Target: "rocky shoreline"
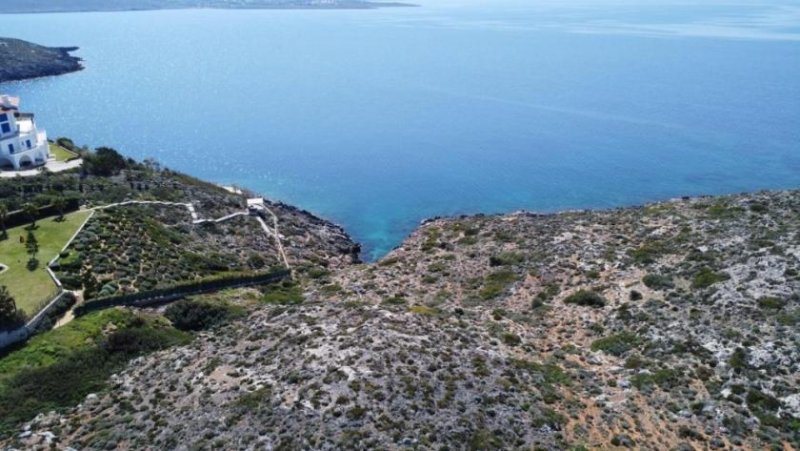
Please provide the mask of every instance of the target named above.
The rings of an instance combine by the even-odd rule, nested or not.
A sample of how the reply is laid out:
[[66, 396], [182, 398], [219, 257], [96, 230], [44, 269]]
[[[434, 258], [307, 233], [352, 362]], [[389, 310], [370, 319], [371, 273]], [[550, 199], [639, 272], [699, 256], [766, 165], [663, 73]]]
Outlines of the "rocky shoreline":
[[[5, 446], [29, 449], [63, 448], [106, 449], [110, 447], [200, 449], [229, 445], [244, 449], [655, 449], [797, 449], [800, 445], [800, 226], [800, 190], [716, 197], [686, 198], [639, 207], [542, 215], [521, 213], [426, 220], [401, 246], [375, 264], [325, 263], [325, 271], [310, 268], [298, 277], [303, 301], [275, 305], [256, 302], [260, 294], [249, 289], [227, 292], [225, 298], [248, 312], [243, 318], [198, 335], [192, 343], [137, 359], [111, 378], [109, 390], [87, 396], [84, 402], [63, 412], [43, 413], [6, 441]], [[289, 206], [282, 212], [302, 214]], [[301, 259], [302, 242], [294, 251]]]
[[69, 53], [76, 51], [79, 47], [46, 47], [18, 39], [6, 38], [0, 38], [0, 83], [4, 82], [15, 81], [65, 74], [82, 70], [81, 58], [73, 56]]

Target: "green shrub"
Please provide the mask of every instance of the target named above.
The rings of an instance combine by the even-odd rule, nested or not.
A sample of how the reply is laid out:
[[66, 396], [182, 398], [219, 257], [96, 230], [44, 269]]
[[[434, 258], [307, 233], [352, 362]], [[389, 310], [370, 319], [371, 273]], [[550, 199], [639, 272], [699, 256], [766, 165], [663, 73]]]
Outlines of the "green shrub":
[[691, 440], [700, 441], [705, 441], [705, 436], [702, 434], [686, 426], [680, 426], [678, 432], [679, 437]]
[[123, 156], [119, 154], [116, 150], [110, 148], [100, 147], [95, 152], [84, 155], [84, 169], [90, 174], [100, 176], [109, 176], [118, 174], [123, 169], [128, 168], [128, 163]]
[[783, 307], [785, 303], [782, 299], [774, 297], [765, 297], [758, 298], [758, 304], [760, 308], [774, 310], [779, 310]]
[[591, 349], [594, 351], [601, 351], [618, 357], [635, 348], [643, 344], [644, 340], [636, 334], [628, 331], [625, 331], [620, 333], [608, 336], [594, 341], [591, 345]]
[[265, 267], [267, 263], [265, 259], [261, 255], [257, 254], [252, 254], [247, 260], [247, 265], [252, 269], [261, 269]]
[[541, 415], [535, 416], [532, 420], [532, 426], [538, 429], [546, 426], [555, 430], [560, 430], [562, 425], [566, 423], [567, 420], [565, 416], [548, 407], [547, 407], [542, 410]]
[[669, 289], [675, 287], [671, 277], [667, 276], [660, 275], [654, 274], [647, 274], [642, 280], [645, 286], [651, 289], [656, 290]]
[[102, 348], [109, 353], [114, 354], [126, 354], [132, 356], [163, 349], [177, 343], [174, 338], [179, 337], [174, 334], [168, 329], [144, 327], [144, 324], [140, 325], [135, 325], [132, 327], [127, 327], [114, 332], [108, 336], [102, 344]]
[[730, 279], [729, 275], [723, 272], [716, 272], [706, 267], [704, 267], [697, 272], [693, 278], [692, 287], [695, 288], [700, 289], [709, 287], [715, 284]]
[[637, 354], [633, 354], [628, 357], [624, 363], [624, 367], [628, 369], [637, 369], [645, 367], [647, 365], [647, 361]]
[[480, 289], [479, 296], [484, 300], [492, 299], [503, 293], [508, 287], [510, 285], [518, 279], [515, 273], [509, 270], [501, 270], [488, 275], [481, 290]]
[[778, 410], [781, 406], [780, 401], [774, 397], [755, 389], [750, 389], [746, 397], [746, 401], [749, 407], [754, 413], [773, 412]]
[[728, 219], [736, 217], [740, 213], [744, 212], [744, 208], [738, 206], [730, 207], [723, 202], [724, 201], [719, 201], [713, 205], [709, 206], [707, 210], [708, 215], [713, 218], [718, 219]]
[[572, 381], [567, 373], [555, 363], [549, 363], [541, 364], [527, 360], [517, 359], [513, 359], [511, 362], [514, 367], [532, 374], [540, 376], [545, 384], [552, 385], [570, 385]]
[[607, 301], [604, 297], [594, 291], [584, 290], [579, 290], [578, 292], [574, 293], [563, 300], [567, 304], [574, 304], [582, 306], [588, 306], [597, 308], [601, 308], [605, 306]]
[[215, 303], [188, 299], [178, 301], [168, 306], [165, 312], [165, 317], [169, 319], [177, 329], [194, 331], [208, 329], [222, 323], [235, 316], [237, 312], [233, 307], [224, 303]]
[[0, 285], [0, 331], [10, 329], [14, 329], [24, 324], [26, 319], [23, 311], [17, 308], [15, 300], [4, 285]]
[[332, 295], [340, 293], [344, 291], [343, 287], [337, 283], [330, 283], [332, 284], [327, 284], [320, 287], [320, 292], [328, 295]]
[[402, 295], [397, 295], [384, 299], [382, 303], [384, 304], [391, 305], [405, 305], [407, 301], [406, 300]]
[[269, 388], [262, 388], [245, 394], [238, 398], [234, 404], [237, 411], [252, 412], [260, 410], [270, 399], [272, 395], [272, 390]]
[[794, 311], [786, 313], [779, 314], [776, 319], [778, 323], [784, 326], [795, 326], [800, 324], [800, 310], [794, 310]]
[[299, 286], [293, 283], [282, 283], [268, 286], [266, 291], [262, 297], [261, 302], [268, 304], [275, 304], [292, 305], [302, 303], [304, 299], [303, 293]]
[[668, 390], [674, 387], [681, 385], [683, 381], [680, 370], [676, 369], [660, 369], [650, 373], [640, 373], [632, 376], [630, 380], [632, 385], [641, 390], [650, 386], [656, 385], [663, 389]]
[[494, 449], [502, 449], [503, 443], [499, 437], [491, 431], [486, 429], [480, 429], [473, 433], [466, 445], [467, 449], [470, 451], [482, 451]]
[[640, 248], [629, 251], [628, 253], [637, 264], [647, 264], [654, 263], [658, 257], [666, 253], [668, 249], [666, 247], [661, 241], [652, 241], [644, 243]]
[[505, 252], [495, 256], [491, 256], [489, 260], [489, 265], [494, 267], [499, 266], [507, 266], [519, 264], [524, 261], [524, 257], [522, 254], [510, 252]]
[[522, 341], [520, 337], [516, 334], [510, 332], [502, 334], [502, 339], [505, 344], [509, 346], [518, 346]]
[[747, 365], [747, 355], [746, 351], [742, 348], [736, 348], [728, 360], [729, 366], [734, 369], [744, 369]]
[[364, 407], [356, 405], [347, 411], [346, 415], [348, 419], [353, 421], [362, 419], [366, 415], [367, 411]]

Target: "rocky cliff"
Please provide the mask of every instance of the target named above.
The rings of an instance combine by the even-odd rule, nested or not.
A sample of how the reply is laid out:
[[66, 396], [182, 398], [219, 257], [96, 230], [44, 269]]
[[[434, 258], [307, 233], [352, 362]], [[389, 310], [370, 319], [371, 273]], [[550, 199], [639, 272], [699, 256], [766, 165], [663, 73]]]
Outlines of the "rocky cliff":
[[72, 56], [69, 53], [78, 49], [74, 47], [51, 48], [16, 39], [0, 38], [0, 82], [20, 80], [57, 75], [78, 71], [83, 69], [80, 58]]

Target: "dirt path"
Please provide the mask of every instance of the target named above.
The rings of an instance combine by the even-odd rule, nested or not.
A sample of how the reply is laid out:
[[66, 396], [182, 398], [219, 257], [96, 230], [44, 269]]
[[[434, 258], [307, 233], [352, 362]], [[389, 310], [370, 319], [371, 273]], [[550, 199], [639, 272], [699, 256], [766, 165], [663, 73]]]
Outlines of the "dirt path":
[[273, 236], [277, 244], [278, 251], [280, 259], [281, 259], [288, 270], [292, 271], [291, 265], [290, 265], [286, 254], [282, 244], [278, 230], [278, 224], [277, 217], [273, 215], [273, 228], [271, 229], [261, 217], [256, 217], [260, 224], [262, 228], [268, 235]]

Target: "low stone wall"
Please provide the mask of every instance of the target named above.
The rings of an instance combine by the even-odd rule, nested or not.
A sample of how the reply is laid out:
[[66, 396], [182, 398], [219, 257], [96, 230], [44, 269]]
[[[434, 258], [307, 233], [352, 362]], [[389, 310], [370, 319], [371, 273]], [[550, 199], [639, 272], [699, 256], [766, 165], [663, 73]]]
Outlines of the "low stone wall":
[[227, 289], [266, 284], [278, 282], [291, 277], [291, 272], [287, 270], [277, 270], [269, 273], [237, 276], [193, 282], [177, 286], [149, 291], [97, 299], [86, 302], [73, 309], [75, 316], [81, 316], [94, 311], [119, 306], [146, 307], [164, 304], [189, 296]]
[[[41, 322], [50, 316], [51, 310], [55, 309], [66, 296], [71, 296], [72, 292], [62, 291], [56, 296], [30, 320], [23, 326], [13, 330], [0, 332], [0, 350], [17, 343], [24, 341], [37, 332]], [[44, 327], [49, 328], [46, 324]]]
[[[164, 289], [90, 301], [73, 309], [75, 316], [80, 316], [90, 312], [116, 306], [149, 307], [165, 304], [189, 296], [225, 289], [243, 287], [277, 282], [291, 277], [290, 270], [278, 270], [270, 273], [235, 277], [228, 279], [212, 280]], [[57, 307], [65, 296], [71, 296], [71, 292], [62, 290], [59, 294], [33, 317], [26, 325], [14, 330], [0, 333], [0, 350], [20, 342], [41, 331], [39, 327], [40, 323], [50, 316], [51, 311]]]

